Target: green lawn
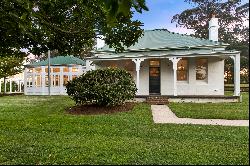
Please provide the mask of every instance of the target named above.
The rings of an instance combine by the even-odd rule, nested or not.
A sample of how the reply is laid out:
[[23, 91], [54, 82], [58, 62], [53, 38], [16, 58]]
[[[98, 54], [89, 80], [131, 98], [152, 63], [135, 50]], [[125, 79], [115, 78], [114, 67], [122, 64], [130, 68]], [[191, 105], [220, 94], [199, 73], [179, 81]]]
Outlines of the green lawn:
[[212, 119], [249, 119], [249, 92], [240, 93], [242, 94], [242, 99], [243, 99], [242, 103], [170, 103], [169, 106], [172, 111], [179, 117], [186, 118], [195, 118], [200, 119], [198, 118], [205, 119], [205, 118]]
[[143, 104], [138, 104], [132, 111], [128, 112], [104, 115], [81, 116], [69, 115], [65, 113], [65, 108], [74, 104], [67, 96], [44, 97], [26, 96], [8, 96], [4, 97], [0, 97], [0, 164], [74, 164], [175, 164], [179, 165], [188, 164], [226, 164], [237, 165], [242, 164], [249, 165], [249, 145], [248, 127], [209, 126], [195, 125], [157, 124], [153, 123], [149, 105]]

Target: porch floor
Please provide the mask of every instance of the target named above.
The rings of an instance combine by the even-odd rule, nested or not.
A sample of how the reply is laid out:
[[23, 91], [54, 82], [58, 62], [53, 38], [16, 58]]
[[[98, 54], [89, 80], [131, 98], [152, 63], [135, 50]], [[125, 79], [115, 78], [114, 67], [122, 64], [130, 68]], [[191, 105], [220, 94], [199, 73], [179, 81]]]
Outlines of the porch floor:
[[212, 102], [210, 103], [228, 102], [240, 102], [242, 101], [242, 97], [240, 96], [234, 96], [216, 95], [181, 95], [177, 96], [169, 95], [136, 95], [136, 99], [143, 101], [147, 99], [148, 98], [152, 97], [167, 98], [169, 102], [192, 102], [203, 103], [207, 103]]

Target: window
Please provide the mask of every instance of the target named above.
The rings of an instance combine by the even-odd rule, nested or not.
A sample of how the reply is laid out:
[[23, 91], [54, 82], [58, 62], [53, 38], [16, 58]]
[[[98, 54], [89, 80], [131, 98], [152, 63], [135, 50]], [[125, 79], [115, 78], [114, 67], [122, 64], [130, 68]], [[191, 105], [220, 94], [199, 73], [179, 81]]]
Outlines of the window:
[[197, 59], [196, 62], [196, 80], [206, 80], [207, 78], [208, 60], [204, 58], [199, 58], [201, 59]]
[[63, 72], [69, 72], [69, 68], [68, 67], [64, 67], [63, 70]]
[[188, 76], [188, 60], [186, 59], [181, 59], [177, 64], [177, 80], [180, 81], [186, 81]]
[[27, 79], [27, 87], [32, 87], [32, 76], [28, 76]]
[[58, 75], [54, 75], [54, 78], [53, 83], [54, 81], [53, 85], [56, 86], [60, 86], [60, 76]]
[[41, 75], [37, 75], [36, 77], [35, 75], [35, 86], [37, 87], [41, 87], [41, 83], [42, 79], [41, 81]]
[[49, 83], [48, 76], [47, 74], [45, 77], [45, 86], [48, 87]]
[[37, 73], [41, 73], [42, 70], [41, 67], [37, 67], [36, 69], [35, 67], [35, 72]]
[[60, 72], [60, 68], [53, 68], [53, 72], [56, 73], [56, 72]]
[[63, 78], [63, 86], [66, 86], [67, 82], [68, 84], [69, 79], [68, 75], [64, 75]]
[[72, 68], [72, 72], [78, 72], [78, 68], [74, 67]]
[[150, 63], [150, 68], [151, 66], [154, 67], [160, 67], [160, 61], [156, 60], [151, 60]]
[[[46, 73], [48, 73], [48, 67], [46, 67], [45, 70]], [[50, 71], [51, 73], [51, 69], [50, 67]]]

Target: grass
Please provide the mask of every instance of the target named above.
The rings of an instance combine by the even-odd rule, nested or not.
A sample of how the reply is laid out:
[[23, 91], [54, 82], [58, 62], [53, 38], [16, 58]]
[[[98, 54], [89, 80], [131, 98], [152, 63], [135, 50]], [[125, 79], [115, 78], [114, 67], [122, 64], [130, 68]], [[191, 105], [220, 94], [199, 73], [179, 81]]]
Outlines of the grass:
[[0, 98], [0, 165], [13, 164], [49, 164], [101, 164], [171, 164], [180, 165], [187, 164], [198, 165], [202, 164], [249, 165], [249, 145], [248, 127], [209, 126], [193, 125], [153, 124], [150, 106], [146, 104], [137, 104], [133, 111], [106, 115], [83, 115], [79, 116], [66, 114], [64, 109], [75, 104], [66, 96], [41, 97], [35, 96], [6, 96]]
[[183, 118], [193, 118], [200, 119], [198, 118], [205, 119], [249, 119], [249, 93], [247, 92], [243, 92], [242, 95], [242, 99], [243, 99], [242, 103], [170, 103], [169, 106], [172, 111], [176, 114], [176, 116]]

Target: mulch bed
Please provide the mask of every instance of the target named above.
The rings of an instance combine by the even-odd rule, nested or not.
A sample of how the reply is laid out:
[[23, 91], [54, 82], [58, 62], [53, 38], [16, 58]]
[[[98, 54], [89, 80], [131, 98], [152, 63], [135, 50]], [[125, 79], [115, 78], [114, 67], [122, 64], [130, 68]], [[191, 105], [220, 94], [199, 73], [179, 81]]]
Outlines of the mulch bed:
[[66, 109], [66, 112], [70, 114], [79, 115], [91, 115], [106, 114], [110, 114], [120, 112], [127, 112], [131, 110], [132, 110], [136, 103], [130, 102], [126, 102], [124, 105], [111, 107], [107, 107], [95, 105], [90, 105], [74, 106]]

